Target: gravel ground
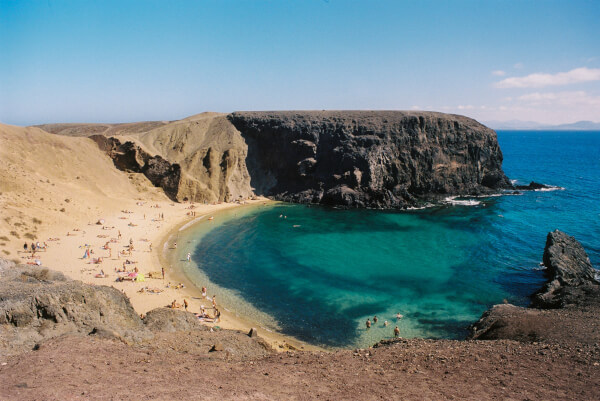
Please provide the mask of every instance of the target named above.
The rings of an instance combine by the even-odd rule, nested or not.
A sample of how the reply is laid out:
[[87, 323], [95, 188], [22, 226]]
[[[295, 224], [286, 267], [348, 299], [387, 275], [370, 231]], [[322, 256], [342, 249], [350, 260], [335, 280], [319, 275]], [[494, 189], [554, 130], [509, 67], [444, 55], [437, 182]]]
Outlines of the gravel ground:
[[598, 344], [523, 343], [508, 340], [483, 341], [401, 340], [363, 350], [349, 350], [332, 353], [291, 352], [280, 354], [255, 355], [229, 352], [225, 341], [224, 351], [208, 352], [208, 346], [195, 347], [193, 352], [184, 345], [193, 342], [192, 334], [175, 334], [158, 340], [155, 346], [129, 346], [114, 340], [77, 336], [65, 336], [47, 342], [37, 350], [3, 359], [0, 369], [0, 399], [5, 400], [237, 400], [401, 400], [600, 400], [600, 348]]

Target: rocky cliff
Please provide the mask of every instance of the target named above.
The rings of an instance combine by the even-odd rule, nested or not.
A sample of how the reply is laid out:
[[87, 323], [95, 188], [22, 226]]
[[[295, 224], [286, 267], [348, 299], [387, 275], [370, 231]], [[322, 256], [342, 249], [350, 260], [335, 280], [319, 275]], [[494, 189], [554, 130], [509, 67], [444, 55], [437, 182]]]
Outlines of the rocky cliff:
[[291, 202], [318, 203], [351, 207], [400, 208], [443, 196], [463, 194], [480, 194], [512, 186], [501, 169], [502, 157], [495, 132], [471, 119], [461, 116], [430, 112], [377, 111], [321, 111], [289, 112], [236, 112], [227, 116], [248, 144], [247, 166], [251, 179], [251, 185], [256, 193]]
[[327, 204], [348, 207], [402, 208], [452, 195], [475, 195], [512, 187], [501, 168], [502, 156], [495, 132], [467, 117], [430, 112], [375, 111], [288, 111], [284, 112], [236, 112], [228, 115], [205, 113], [178, 121], [170, 122], [111, 125], [57, 125], [43, 126], [51, 132], [83, 134], [88, 130], [98, 143], [107, 142], [98, 138], [114, 136], [109, 145], [103, 146], [119, 168], [142, 173], [155, 185], [162, 187], [173, 200], [204, 202], [230, 201], [256, 194], [290, 202]]
[[[246, 166], [247, 146], [240, 134], [222, 114], [214, 113], [203, 113], [181, 120], [167, 123], [121, 124], [112, 126], [99, 134], [97, 125], [76, 125], [78, 134], [82, 135], [87, 129], [94, 134], [90, 136], [113, 160], [116, 167], [122, 170], [144, 174], [155, 186], [163, 188], [168, 197], [174, 200], [207, 203], [231, 201], [255, 195], [250, 187], [250, 179]], [[53, 125], [45, 128], [60, 133], [64, 132], [62, 125]]]

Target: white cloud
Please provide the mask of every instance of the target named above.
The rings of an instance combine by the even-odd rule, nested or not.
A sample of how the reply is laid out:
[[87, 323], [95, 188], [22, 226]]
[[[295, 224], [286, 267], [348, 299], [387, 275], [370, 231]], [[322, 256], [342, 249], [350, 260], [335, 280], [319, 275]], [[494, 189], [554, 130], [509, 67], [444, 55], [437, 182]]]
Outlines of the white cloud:
[[469, 110], [474, 109], [474, 106], [472, 105], [459, 105], [457, 106], [458, 110]]
[[490, 73], [493, 75], [498, 76], [502, 76], [506, 75], [506, 72], [502, 70], [495, 70]]
[[567, 72], [561, 72], [554, 74], [540, 73], [536, 73], [521, 77], [513, 77], [507, 78], [494, 84], [495, 87], [500, 88], [540, 88], [548, 86], [555, 86], [600, 80], [600, 69], [590, 69], [586, 67], [580, 67]]
[[600, 111], [600, 96], [596, 96], [590, 95], [584, 91], [566, 91], [564, 92], [548, 92], [544, 93], [536, 92], [523, 95], [518, 98], [519, 101], [525, 102], [531, 105], [557, 105], [571, 107], [577, 106], [580, 107], [597, 107]]
[[409, 108], [412, 110], [421, 110], [421, 107], [417, 105], [414, 105]]

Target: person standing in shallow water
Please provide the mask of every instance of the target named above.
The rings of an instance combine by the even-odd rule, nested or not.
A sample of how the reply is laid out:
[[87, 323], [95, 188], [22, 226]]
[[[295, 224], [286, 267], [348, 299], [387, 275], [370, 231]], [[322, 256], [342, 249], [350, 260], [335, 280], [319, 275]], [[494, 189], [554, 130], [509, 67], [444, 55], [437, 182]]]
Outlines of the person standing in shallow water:
[[369, 329], [370, 329], [371, 325], [371, 323], [370, 319], [367, 319], [366, 324], [366, 328]]
[[397, 338], [399, 337], [400, 331], [397, 325], [394, 330], [394, 337]]

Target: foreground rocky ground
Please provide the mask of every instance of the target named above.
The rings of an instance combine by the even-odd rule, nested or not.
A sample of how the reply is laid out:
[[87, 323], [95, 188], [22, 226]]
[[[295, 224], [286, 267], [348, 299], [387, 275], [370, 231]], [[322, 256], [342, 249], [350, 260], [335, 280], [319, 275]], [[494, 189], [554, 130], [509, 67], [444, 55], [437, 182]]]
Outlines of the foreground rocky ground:
[[[209, 331], [184, 312], [161, 309], [149, 313], [145, 319], [139, 319], [119, 292], [104, 288], [94, 291], [88, 286], [67, 280], [50, 272], [39, 274], [28, 268], [5, 265], [0, 277], [0, 400], [202, 400], [207, 399], [234, 400], [346, 400], [350, 399], [367, 400], [383, 399], [422, 400], [458, 399], [475, 400], [600, 400], [600, 358], [599, 301], [600, 289], [584, 251], [573, 238], [557, 231], [548, 235], [544, 260], [548, 268], [549, 282], [533, 299], [550, 309], [519, 308], [511, 305], [500, 305], [491, 309], [474, 325], [471, 340], [461, 341], [402, 339], [380, 343], [369, 349], [331, 352], [301, 352], [273, 353], [261, 340], [233, 331]], [[16, 282], [23, 288], [16, 292]]]
[[178, 335], [172, 340], [156, 346], [130, 346], [111, 340], [80, 337], [62, 337], [45, 344], [36, 351], [8, 358], [5, 366], [0, 366], [0, 399], [51, 400], [89, 399], [94, 400], [202, 400], [207, 399], [234, 400], [307, 400], [311, 399], [338, 400], [358, 399], [363, 400], [390, 399], [417, 400], [463, 399], [472, 400], [593, 400], [599, 398], [600, 350], [597, 345], [568, 345], [507, 341], [467, 341], [401, 340], [393, 344], [358, 352], [344, 351], [333, 353], [288, 353], [257, 358], [237, 359], [218, 358], [204, 346], [201, 351], [191, 352], [177, 348], [177, 344], [194, 341], [194, 336]]

